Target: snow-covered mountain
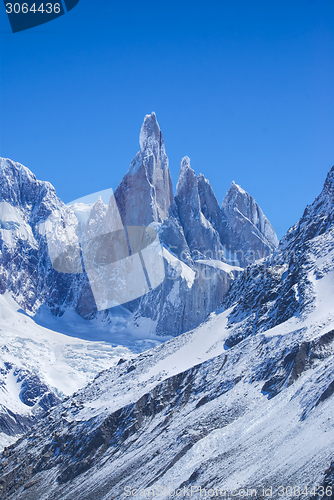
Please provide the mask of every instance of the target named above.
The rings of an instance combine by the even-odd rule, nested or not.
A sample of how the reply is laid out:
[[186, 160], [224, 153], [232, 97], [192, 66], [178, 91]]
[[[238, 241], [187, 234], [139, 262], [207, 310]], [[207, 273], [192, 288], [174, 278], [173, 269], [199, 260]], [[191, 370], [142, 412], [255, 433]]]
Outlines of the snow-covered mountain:
[[[40, 417], [44, 411], [59, 403], [60, 399], [86, 384], [100, 371], [162, 342], [199, 325], [219, 306], [234, 279], [248, 263], [272, 252], [277, 245], [275, 234], [261, 210], [252, 198], [239, 187], [240, 197], [233, 196], [228, 192], [221, 209], [208, 180], [201, 173], [197, 178], [187, 157], [183, 159], [174, 199], [165, 146], [156, 117], [154, 113], [146, 116], [140, 134], [140, 149], [129, 169], [107, 205], [100, 197], [88, 203], [77, 202], [68, 207], [59, 199], [51, 183], [39, 181], [25, 166], [7, 159], [0, 159], [0, 276], [1, 308], [0, 325], [1, 371], [0, 446], [12, 442]], [[166, 276], [162, 284], [140, 298], [115, 308], [98, 311], [90, 274], [82, 266], [79, 243], [92, 253], [106, 233], [119, 228], [124, 226], [149, 226], [156, 230], [163, 245], [162, 254]], [[47, 229], [51, 220], [57, 224]]]
[[86, 280], [84, 275], [57, 273], [52, 267], [45, 236], [41, 230], [42, 225], [52, 213], [57, 212], [68, 225], [77, 225], [77, 220], [71, 211], [57, 198], [55, 190], [50, 183], [37, 180], [30, 170], [20, 164], [7, 159], [0, 159], [0, 210], [1, 224], [0, 247], [0, 273], [1, 293], [8, 291], [24, 311], [36, 312], [42, 304], [47, 304], [54, 314], [61, 314], [69, 307], [77, 309], [81, 301], [81, 296], [85, 291]]
[[3, 498], [28, 500], [36, 498], [57, 500], [78, 498], [98, 500], [123, 497], [168, 499], [172, 496], [217, 497], [250, 496], [254, 498], [332, 498], [334, 428], [333, 423], [334, 362], [334, 311], [332, 298], [334, 290], [334, 166], [329, 173], [322, 192], [296, 225], [290, 229], [273, 255], [251, 265], [235, 279], [222, 304], [205, 322], [196, 328], [99, 374], [94, 381], [54, 408], [20, 440], [5, 450], [2, 456], [0, 482]]
[[[132, 329], [140, 325], [144, 318], [150, 333], [165, 336], [175, 336], [199, 325], [221, 302], [235, 276], [248, 264], [271, 253], [277, 246], [277, 238], [270, 224], [254, 200], [244, 191], [233, 183], [220, 209], [210, 184], [202, 175], [196, 176], [187, 157], [183, 158], [174, 200], [169, 168], [164, 143], [155, 113], [146, 116], [140, 132], [140, 150], [106, 207], [100, 198], [92, 205], [77, 203], [68, 207], [59, 200], [51, 184], [39, 181], [27, 168], [10, 160], [0, 159], [0, 216], [1, 220], [0, 251], [0, 292], [8, 291], [25, 311], [36, 313], [43, 304], [58, 316], [72, 309], [87, 320], [101, 316], [109, 321], [118, 316], [120, 309], [104, 310], [100, 315], [90, 274], [82, 268], [79, 245], [82, 241], [91, 254], [102, 236], [121, 224], [125, 226], [149, 226], [157, 231], [162, 244], [166, 279], [161, 284], [141, 298], [122, 305], [121, 317], [128, 311], [133, 312]], [[46, 226], [51, 221], [56, 222], [49, 230], [49, 237]], [[169, 320], [172, 308], [174, 321]]]
[[227, 246], [235, 251], [241, 262], [244, 267], [255, 261], [268, 256], [278, 245], [278, 239], [271, 225], [260, 208], [252, 197], [233, 181], [222, 203], [222, 211], [226, 221], [227, 229], [223, 234], [223, 239], [227, 240]]
[[147, 327], [152, 333], [162, 336], [175, 336], [199, 325], [213, 311], [218, 307], [236, 275], [247, 265], [272, 253], [279, 242], [270, 224], [257, 204], [246, 192], [238, 188], [239, 197], [232, 194], [232, 188], [228, 191], [221, 210], [208, 180], [201, 174], [197, 177], [191, 166], [188, 156], [182, 159], [180, 173], [176, 188], [176, 195], [173, 199], [171, 180], [163, 138], [154, 112], [145, 117], [140, 134], [140, 150], [115, 192], [115, 199], [124, 226], [150, 226], [157, 231], [162, 244], [166, 278], [161, 285], [125, 306], [134, 313], [134, 325], [139, 324], [145, 319]]

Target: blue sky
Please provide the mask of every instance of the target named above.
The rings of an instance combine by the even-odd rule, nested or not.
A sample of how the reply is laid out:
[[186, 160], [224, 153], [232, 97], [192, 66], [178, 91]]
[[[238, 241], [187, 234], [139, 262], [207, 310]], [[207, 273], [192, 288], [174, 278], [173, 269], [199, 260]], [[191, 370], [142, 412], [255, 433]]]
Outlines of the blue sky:
[[23, 163], [41, 179], [52, 182], [60, 198], [67, 202], [96, 191], [117, 186], [139, 148], [138, 140], [139, 132], [145, 114], [155, 111], [163, 133], [175, 189], [182, 156], [188, 155], [196, 172], [201, 172], [210, 180], [220, 204], [233, 179], [254, 197], [273, 225], [279, 237], [301, 216], [304, 209], [321, 190], [326, 174], [334, 163], [334, 4], [331, 0], [231, 1], [170, 1], [116, 2], [109, 0], [80, 0], [79, 4], [69, 13], [45, 25], [12, 35], [4, 7], [0, 6], [0, 155]]

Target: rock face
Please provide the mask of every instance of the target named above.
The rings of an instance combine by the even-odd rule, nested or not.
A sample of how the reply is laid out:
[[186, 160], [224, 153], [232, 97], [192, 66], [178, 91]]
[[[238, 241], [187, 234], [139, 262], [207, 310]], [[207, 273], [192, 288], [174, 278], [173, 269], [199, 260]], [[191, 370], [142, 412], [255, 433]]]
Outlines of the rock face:
[[[290, 485], [298, 498], [315, 499], [323, 498], [325, 488], [327, 499], [332, 497], [334, 429], [333, 421], [334, 399], [334, 313], [332, 296], [334, 289], [334, 232], [332, 182], [333, 169], [329, 174], [322, 193], [287, 234], [274, 254], [248, 268], [233, 283], [225, 297], [223, 306], [197, 328], [99, 374], [93, 382], [56, 407], [22, 439], [5, 450], [1, 457], [0, 482], [4, 499], [27, 500], [37, 498], [71, 500], [76, 498], [101, 500], [130, 496], [136, 499], [159, 496], [165, 499], [178, 494], [208, 497], [218, 497], [250, 496], [258, 500], [271, 496], [287, 498], [291, 496]], [[167, 226], [171, 234], [179, 228]]]
[[204, 215], [201, 208], [201, 203], [198, 186], [198, 180], [193, 169], [191, 167], [189, 157], [184, 157], [181, 163], [181, 169], [176, 189], [176, 194], [175, 199], [178, 210], [178, 214], [189, 249], [193, 259], [197, 260], [201, 258], [206, 258], [218, 260], [224, 260], [224, 256], [218, 232], [213, 227], [209, 221]]
[[225, 225], [225, 230], [223, 234], [223, 238], [226, 242], [226, 246], [230, 254], [230, 259], [235, 260], [243, 267], [247, 266], [255, 261], [269, 256], [278, 245], [278, 239], [269, 221], [264, 215], [262, 211], [253, 198], [233, 181], [222, 203], [222, 211], [224, 215]]
[[[302, 217], [287, 233], [282, 239], [277, 250], [271, 257], [260, 264], [249, 267], [245, 273], [234, 283], [228, 295], [223, 301], [226, 307], [237, 301], [237, 305], [229, 319], [231, 327], [235, 321], [240, 325], [238, 328], [230, 328], [234, 331], [226, 341], [228, 347], [241, 341], [248, 336], [253, 334], [254, 330], [264, 331], [274, 327], [296, 315], [303, 316], [314, 307], [316, 282], [334, 269], [333, 259], [329, 256], [333, 250], [334, 234], [333, 224], [334, 220], [333, 188], [334, 166], [328, 174], [323, 190], [312, 205], [306, 208]], [[319, 263], [315, 266], [314, 259], [318, 259]]]
[[296, 245], [300, 245], [319, 235], [323, 234], [333, 223], [334, 215], [334, 165], [328, 174], [322, 191], [318, 197], [315, 200], [312, 205], [307, 206], [301, 219], [290, 229], [282, 240], [281, 244], [282, 248], [287, 249]]
[[[161, 286], [142, 297], [142, 299], [131, 305], [137, 319], [144, 318], [150, 319], [153, 331], [159, 335], [176, 335], [195, 327], [206, 319], [208, 314], [218, 307], [236, 275], [249, 264], [272, 253], [278, 243], [277, 238], [270, 224], [257, 204], [246, 192], [239, 188], [237, 196], [231, 188], [227, 194], [221, 210], [208, 180], [201, 173], [197, 178], [188, 157], [183, 158], [174, 201], [171, 197], [171, 185], [167, 159], [155, 113], [145, 118], [140, 137], [141, 150], [132, 162], [128, 172], [115, 192], [115, 196], [124, 225], [134, 225], [155, 224], [164, 249], [166, 279]], [[164, 206], [159, 200], [156, 194], [164, 192]]]
[[169, 216], [170, 210], [173, 206], [173, 191], [167, 156], [165, 153], [165, 146], [155, 113], [146, 116], [140, 132], [140, 150], [132, 162], [129, 170], [122, 180], [115, 193], [115, 197], [124, 226], [137, 225], [149, 225], [152, 221], [161, 222]]

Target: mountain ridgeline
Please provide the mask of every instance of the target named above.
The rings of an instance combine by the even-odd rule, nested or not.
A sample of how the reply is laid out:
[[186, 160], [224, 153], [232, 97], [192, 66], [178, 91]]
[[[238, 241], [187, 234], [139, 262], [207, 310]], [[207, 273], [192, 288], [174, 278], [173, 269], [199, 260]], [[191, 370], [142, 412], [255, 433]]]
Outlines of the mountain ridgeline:
[[[124, 226], [151, 226], [157, 231], [163, 247], [165, 278], [161, 284], [141, 297], [120, 306], [132, 314], [133, 326], [137, 325], [140, 318], [146, 318], [149, 331], [161, 336], [175, 336], [197, 326], [219, 306], [235, 278], [246, 266], [271, 254], [277, 247], [278, 241], [274, 230], [253, 198], [233, 181], [220, 208], [209, 181], [201, 174], [196, 176], [188, 157], [183, 158], [174, 198], [164, 141], [154, 112], [146, 116], [140, 132], [140, 149], [113, 195]], [[85, 238], [97, 238], [110, 219], [111, 201], [108, 208], [99, 198], [92, 207], [88, 207], [88, 215], [84, 222], [78, 220], [74, 213], [76, 208], [66, 206], [58, 198], [51, 184], [39, 181], [27, 168], [10, 160], [0, 160], [0, 293], [8, 291], [25, 311], [36, 313], [43, 304], [57, 317], [72, 309], [87, 320], [100, 316], [106, 321], [119, 313], [119, 308], [98, 312], [87, 273], [61, 273], [52, 267], [43, 226], [50, 215], [57, 212], [62, 223]]]

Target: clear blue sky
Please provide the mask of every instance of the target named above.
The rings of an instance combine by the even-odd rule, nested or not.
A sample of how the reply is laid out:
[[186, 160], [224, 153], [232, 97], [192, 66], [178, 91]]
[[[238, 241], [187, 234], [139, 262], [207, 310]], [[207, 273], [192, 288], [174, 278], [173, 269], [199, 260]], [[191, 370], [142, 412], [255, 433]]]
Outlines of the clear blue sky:
[[95, 191], [117, 186], [139, 148], [138, 140], [139, 132], [145, 114], [155, 111], [163, 133], [175, 188], [182, 156], [188, 155], [196, 172], [201, 172], [210, 180], [220, 204], [233, 179], [254, 197], [272, 223], [279, 237], [300, 217], [305, 207], [320, 192], [327, 172], [334, 163], [334, 2], [330, 0], [269, 0], [143, 1], [82, 0], [70, 13], [45, 25], [21, 33], [11, 34], [4, 7], [0, 4], [0, 155], [25, 164], [41, 179], [52, 182], [60, 198], [67, 202]]

